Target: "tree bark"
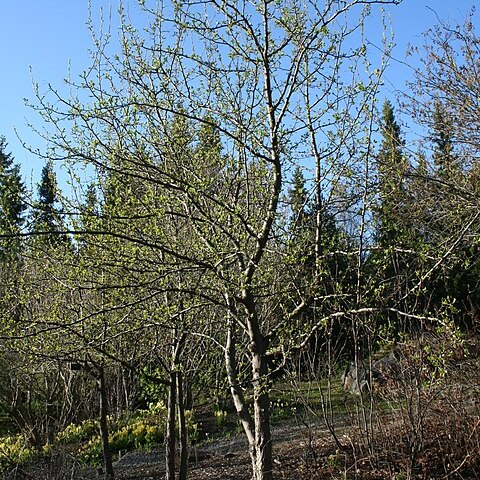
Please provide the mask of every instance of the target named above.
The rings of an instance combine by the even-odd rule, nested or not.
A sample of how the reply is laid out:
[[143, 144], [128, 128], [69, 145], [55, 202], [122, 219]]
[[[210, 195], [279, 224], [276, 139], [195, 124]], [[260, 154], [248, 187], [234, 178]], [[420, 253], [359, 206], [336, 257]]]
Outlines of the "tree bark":
[[115, 480], [111, 451], [109, 443], [109, 436], [107, 420], [108, 411], [107, 395], [105, 381], [105, 375], [103, 366], [97, 366], [98, 370], [98, 377], [97, 381], [99, 386], [100, 408], [100, 433], [102, 445], [105, 472], [104, 475], [105, 480]]
[[176, 393], [177, 389], [176, 384], [177, 377], [176, 376], [176, 372], [172, 371], [170, 374], [170, 378], [169, 393], [167, 407], [167, 421], [166, 444], [166, 480], [175, 480], [175, 459], [176, 455], [175, 432], [175, 419], [176, 397]]
[[185, 416], [184, 394], [183, 389], [183, 377], [181, 372], [177, 372], [177, 400], [178, 412], [179, 434], [179, 454], [180, 458], [179, 471], [179, 480], [187, 480], [188, 468], [188, 440]]
[[[270, 480], [273, 478], [272, 473], [273, 464], [272, 453], [272, 445], [270, 425], [270, 406], [269, 391], [267, 375], [268, 372], [265, 351], [252, 352], [252, 364], [254, 388], [253, 395], [254, 423], [255, 435], [254, 444], [251, 449], [251, 456], [254, 475], [255, 480]], [[259, 347], [263, 350], [263, 341], [255, 347]]]
[[255, 442], [254, 427], [254, 422], [248, 408], [241, 388], [238, 381], [238, 368], [236, 354], [236, 335], [235, 324], [231, 314], [230, 314], [227, 320], [228, 325], [227, 330], [227, 336], [225, 350], [225, 361], [227, 377], [230, 390], [237, 414], [244, 430], [251, 450]]
[[270, 405], [268, 381], [268, 370], [266, 352], [266, 342], [260, 332], [255, 314], [249, 319], [249, 331], [251, 342], [250, 346], [253, 387], [253, 418], [248, 408], [241, 388], [238, 382], [238, 368], [236, 354], [236, 331], [234, 318], [235, 312], [230, 314], [227, 320], [228, 326], [225, 353], [227, 376], [236, 410], [245, 432], [248, 440], [253, 473], [253, 480], [272, 480], [272, 447], [270, 425]]

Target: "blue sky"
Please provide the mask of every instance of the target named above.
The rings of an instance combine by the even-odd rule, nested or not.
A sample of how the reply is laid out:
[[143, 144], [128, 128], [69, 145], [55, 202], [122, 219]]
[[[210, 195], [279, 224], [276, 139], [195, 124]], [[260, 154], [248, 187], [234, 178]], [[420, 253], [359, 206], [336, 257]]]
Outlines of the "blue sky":
[[[8, 149], [22, 166], [22, 173], [28, 186], [36, 182], [43, 163], [23, 148], [14, 129], [26, 142], [42, 148], [42, 143], [35, 137], [27, 126], [28, 121], [41, 129], [40, 119], [24, 103], [24, 98], [33, 99], [32, 77], [42, 87], [49, 83], [58, 87], [62, 87], [62, 79], [66, 77], [70, 66], [73, 76], [89, 65], [88, 50], [91, 46], [91, 37], [86, 25], [88, 17], [88, 0], [0, 0], [0, 53], [2, 69], [0, 76], [0, 135], [7, 137]], [[437, 22], [436, 14], [443, 20], [453, 23], [462, 22], [477, 0], [404, 0], [401, 5], [389, 8], [396, 44], [395, 57], [404, 61], [406, 48], [409, 43], [418, 44], [422, 43], [422, 33]], [[411, 78], [411, 69], [392, 60], [390, 68], [386, 73], [384, 95], [394, 100], [394, 91], [404, 87], [406, 79]], [[107, 13], [112, 5], [114, 18], [117, 0], [90, 0], [94, 22], [98, 24], [99, 11], [102, 7]], [[369, 28], [381, 29], [373, 19]], [[132, 0], [125, 0], [125, 4], [136, 3]]]

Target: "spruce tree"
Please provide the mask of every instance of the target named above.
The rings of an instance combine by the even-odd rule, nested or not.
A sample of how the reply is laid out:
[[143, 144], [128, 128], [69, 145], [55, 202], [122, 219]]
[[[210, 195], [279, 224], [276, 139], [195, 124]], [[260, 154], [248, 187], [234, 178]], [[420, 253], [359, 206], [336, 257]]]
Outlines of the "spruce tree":
[[292, 181], [292, 186], [289, 192], [289, 201], [292, 213], [291, 226], [291, 230], [301, 229], [308, 215], [307, 209], [307, 191], [305, 185], [305, 179], [301, 169], [298, 165], [294, 171]]
[[[0, 135], [0, 234], [7, 235], [15, 235], [19, 233], [24, 220], [23, 215], [26, 209], [26, 205], [24, 200], [25, 188], [21, 178], [19, 165], [13, 163], [13, 158], [11, 154], [6, 152], [7, 143], [4, 137]], [[0, 243], [0, 253], [2, 257], [18, 254], [21, 243], [19, 237], [3, 238]]]
[[68, 242], [66, 235], [59, 232], [64, 231], [64, 226], [59, 209], [57, 207], [59, 200], [59, 193], [56, 176], [53, 167], [52, 161], [47, 161], [46, 165], [42, 168], [41, 179], [38, 188], [38, 200], [34, 206], [33, 210], [32, 233], [45, 233], [46, 235], [41, 237], [45, 238], [47, 243], [56, 244]]
[[456, 163], [453, 146], [453, 127], [452, 122], [443, 105], [438, 100], [434, 105], [431, 139], [433, 146], [433, 157], [434, 165], [439, 176], [443, 178], [447, 178], [454, 173]]
[[[454, 237], [458, 233], [459, 225], [469, 223], [464, 212], [462, 203], [457, 196], [457, 188], [463, 189], [465, 185], [465, 173], [461, 167], [460, 155], [455, 153], [454, 130], [453, 121], [446, 108], [440, 101], [436, 100], [433, 105], [430, 139], [432, 146], [432, 159], [435, 181], [431, 188], [433, 200], [430, 225], [432, 245], [435, 251], [441, 251], [445, 240]], [[438, 309], [453, 299], [458, 310], [452, 317], [462, 327], [472, 327], [474, 319], [480, 311], [480, 302], [478, 294], [478, 275], [480, 267], [478, 261], [478, 245], [465, 242], [456, 250], [456, 255], [451, 257], [448, 267], [438, 277], [432, 287], [433, 294], [432, 298]]]
[[293, 172], [292, 181], [292, 185], [288, 192], [287, 202], [290, 210], [290, 216], [288, 228], [288, 243], [289, 257], [298, 275], [300, 280], [304, 281], [307, 277], [311, 279], [315, 272], [315, 218], [312, 213], [313, 209], [311, 204], [308, 200], [308, 193], [306, 187], [306, 182], [301, 167], [297, 166]]
[[381, 130], [383, 138], [377, 158], [377, 167], [379, 187], [379, 203], [377, 208], [378, 240], [384, 247], [398, 240], [407, 199], [404, 181], [407, 168], [407, 162], [403, 152], [404, 143], [401, 136], [401, 130], [395, 118], [393, 106], [390, 101], [385, 101], [382, 111]]
[[[410, 308], [405, 303], [405, 295], [409, 288], [408, 281], [410, 277], [408, 272], [410, 260], [404, 252], [410, 249], [415, 240], [410, 221], [411, 216], [409, 212], [412, 202], [411, 196], [406, 179], [409, 168], [409, 164], [403, 150], [404, 144], [401, 133], [401, 129], [396, 120], [393, 105], [387, 100], [383, 106], [380, 128], [383, 139], [376, 159], [378, 179], [378, 202], [374, 211], [374, 215], [376, 230], [376, 246], [370, 258], [371, 278], [377, 278], [379, 283], [372, 289], [380, 305], [404, 309]], [[412, 327], [405, 324], [404, 319], [391, 312], [377, 322], [377, 328], [384, 329], [384, 334], [396, 335], [401, 331], [406, 331]]]
[[[20, 274], [23, 264], [21, 257], [22, 243], [19, 235], [24, 221], [23, 215], [26, 209], [25, 198], [25, 188], [21, 178], [19, 165], [15, 164], [12, 155], [6, 151], [7, 144], [4, 137], [0, 135], [0, 235], [5, 237], [0, 237], [0, 325], [8, 331], [9, 325], [18, 320], [21, 314], [21, 302], [19, 292], [22, 275]], [[6, 350], [2, 350], [1, 361]], [[5, 407], [1, 404], [0, 408]]]
[[38, 191], [39, 196], [38, 207], [38, 217], [37, 224], [40, 229], [48, 231], [55, 231], [57, 224], [57, 214], [55, 206], [57, 193], [57, 186], [56, 177], [53, 168], [52, 162], [47, 162], [47, 163], [42, 170], [41, 179]]

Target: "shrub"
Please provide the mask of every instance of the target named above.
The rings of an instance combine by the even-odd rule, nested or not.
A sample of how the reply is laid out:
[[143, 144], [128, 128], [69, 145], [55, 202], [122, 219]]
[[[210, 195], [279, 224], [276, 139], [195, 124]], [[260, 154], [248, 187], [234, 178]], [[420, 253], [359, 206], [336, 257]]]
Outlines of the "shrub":
[[[117, 454], [122, 451], [127, 451], [135, 449], [144, 449], [149, 450], [157, 447], [163, 442], [164, 436], [162, 423], [154, 422], [152, 418], [142, 419], [129, 422], [122, 426], [117, 428], [113, 427], [109, 437], [110, 446], [112, 454]], [[85, 445], [80, 450], [80, 458], [87, 463], [95, 466], [102, 462], [102, 448], [100, 436], [95, 436]]]
[[79, 458], [84, 462], [88, 464], [93, 466], [97, 466], [101, 464], [103, 456], [101, 441], [99, 436], [95, 436], [88, 441], [81, 449], [79, 453]]
[[68, 425], [65, 429], [57, 434], [56, 439], [59, 443], [64, 444], [73, 444], [86, 441], [96, 434], [98, 431], [98, 422], [89, 419], [84, 421], [79, 424], [72, 424]]
[[227, 412], [224, 410], [215, 410], [214, 413], [215, 420], [217, 425], [220, 427], [224, 427], [226, 423], [227, 419]]
[[[476, 355], [470, 354], [468, 344], [460, 342], [458, 338], [438, 335], [431, 337], [426, 345], [409, 344], [412, 353], [405, 356], [405, 373], [393, 388], [382, 393], [382, 400], [391, 406], [389, 410], [377, 408], [376, 398], [363, 404], [363, 408], [373, 409], [358, 417], [358, 423], [351, 437], [354, 458], [368, 458], [368, 464], [374, 466], [389, 465], [390, 472], [382, 478], [392, 478], [399, 474], [409, 478], [417, 476], [421, 478], [450, 478], [454, 472], [461, 478], [469, 477], [480, 462], [480, 386], [479, 382], [480, 364]], [[356, 463], [355, 468], [365, 468]], [[470, 347], [473, 353], [477, 348]]]
[[5, 466], [11, 465], [23, 464], [31, 460], [37, 456], [38, 452], [28, 446], [23, 436], [21, 435], [14, 436], [7, 436], [0, 439], [0, 466], [2, 471]]

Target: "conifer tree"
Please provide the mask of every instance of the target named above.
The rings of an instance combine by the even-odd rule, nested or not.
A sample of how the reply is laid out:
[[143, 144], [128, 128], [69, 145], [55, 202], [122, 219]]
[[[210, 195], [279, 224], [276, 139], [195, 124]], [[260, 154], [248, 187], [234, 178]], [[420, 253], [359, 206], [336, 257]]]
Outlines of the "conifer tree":
[[57, 200], [57, 185], [56, 176], [53, 170], [53, 166], [52, 162], [47, 162], [47, 164], [42, 168], [41, 181], [38, 188], [39, 199], [37, 204], [38, 214], [35, 224], [35, 229], [40, 230], [55, 231], [57, 224], [57, 214], [55, 204]]
[[292, 216], [291, 222], [293, 231], [294, 229], [301, 228], [305, 221], [308, 214], [306, 210], [307, 204], [307, 191], [305, 185], [305, 179], [301, 167], [296, 165], [293, 175], [292, 182], [292, 186], [289, 192], [289, 202], [291, 206]]
[[[386, 101], [383, 106], [380, 127], [383, 139], [376, 159], [378, 179], [378, 203], [374, 210], [374, 217], [376, 221], [376, 248], [373, 252], [371, 258], [372, 278], [376, 278], [378, 283], [373, 290], [380, 305], [395, 308], [408, 309], [408, 305], [404, 304], [409, 287], [408, 278], [409, 259], [404, 257], [409, 245], [415, 241], [409, 223], [410, 216], [408, 212], [411, 202], [409, 189], [406, 181], [409, 165], [403, 150], [404, 143], [402, 137], [400, 127], [396, 120], [393, 106], [390, 101]], [[377, 327], [386, 328], [385, 333], [394, 335], [410, 327], [404, 323], [404, 319], [390, 312], [377, 323]]]
[[377, 219], [379, 231], [377, 235], [379, 243], [385, 246], [390, 244], [398, 239], [402, 217], [405, 208], [406, 192], [404, 182], [407, 169], [407, 162], [403, 152], [403, 141], [401, 137], [401, 130], [395, 118], [393, 106], [390, 101], [385, 101], [382, 111], [381, 130], [383, 139], [377, 159], [377, 165], [379, 188], [379, 204], [377, 210]]
[[52, 161], [47, 161], [46, 165], [42, 168], [41, 179], [38, 188], [38, 200], [34, 206], [33, 211], [32, 232], [37, 233], [46, 233], [45, 237], [48, 243], [53, 245], [65, 242], [67, 242], [67, 238], [65, 234], [59, 233], [65, 228], [57, 205], [59, 201], [59, 193], [56, 175], [54, 171]]
[[433, 145], [433, 159], [437, 172], [440, 177], [447, 178], [454, 173], [455, 167], [455, 158], [453, 144], [453, 127], [451, 119], [443, 105], [438, 100], [434, 104], [433, 120], [431, 138]]
[[315, 274], [315, 218], [312, 214], [311, 204], [308, 200], [308, 193], [306, 187], [306, 181], [300, 166], [296, 166], [292, 178], [292, 184], [288, 192], [287, 202], [289, 209], [289, 216], [287, 228], [287, 259], [286, 264], [292, 283], [294, 289], [302, 288], [304, 284], [310, 282]]
[[[23, 215], [26, 209], [24, 198], [25, 188], [21, 178], [19, 165], [14, 164], [12, 155], [6, 152], [7, 143], [4, 137], [0, 137], [0, 234], [9, 235], [14, 235], [19, 233], [24, 220]], [[12, 254], [15, 256], [19, 252], [20, 244], [19, 238], [6, 238], [1, 240], [0, 247], [0, 254], [4, 256]]]
[[26, 209], [24, 197], [25, 193], [25, 188], [21, 178], [19, 165], [14, 164], [12, 155], [6, 152], [7, 143], [4, 137], [0, 136], [0, 320], [2, 324], [7, 324], [20, 316], [20, 305], [18, 292], [19, 288], [19, 272], [22, 268], [21, 253], [22, 242], [19, 235], [24, 221], [23, 215]]
[[[459, 200], [456, 196], [456, 189], [465, 187], [465, 176], [460, 164], [461, 160], [455, 151], [454, 130], [453, 122], [445, 105], [436, 99], [433, 104], [430, 139], [432, 146], [432, 161], [434, 169], [434, 181], [429, 187], [432, 194], [433, 202], [431, 207], [430, 236], [433, 250], [439, 250], [447, 238], [455, 237], [458, 231], [459, 225], [463, 223], [461, 211], [463, 206], [458, 205]], [[462, 306], [457, 311], [461, 314], [454, 319], [463, 326], [472, 327], [472, 317], [477, 316], [480, 309], [480, 302], [477, 295], [478, 285], [478, 246], [467, 244], [462, 246], [450, 260], [448, 268], [444, 270], [432, 284], [434, 306], [439, 309], [451, 299], [455, 299], [455, 304]]]

